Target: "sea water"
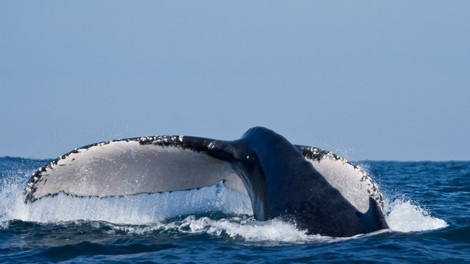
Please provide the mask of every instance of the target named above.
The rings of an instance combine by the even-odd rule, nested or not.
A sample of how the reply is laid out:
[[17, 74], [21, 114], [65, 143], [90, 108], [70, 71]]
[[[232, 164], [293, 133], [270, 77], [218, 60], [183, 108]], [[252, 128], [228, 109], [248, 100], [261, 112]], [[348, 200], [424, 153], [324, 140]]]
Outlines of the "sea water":
[[275, 219], [267, 222], [256, 221], [251, 215], [251, 206], [249, 201], [226, 188], [222, 183], [197, 190], [157, 194], [146, 194], [128, 197], [96, 198], [79, 198], [63, 195], [42, 199], [31, 205], [24, 204], [23, 189], [32, 172], [49, 161], [5, 157], [0, 159], [0, 262], [65, 262], [69, 263], [112, 262], [176, 262], [211, 263], [215, 262], [234, 263], [260, 263], [362, 262], [383, 263], [435, 262], [470, 263], [470, 162], [390, 162], [366, 161], [357, 163], [378, 182], [386, 203], [386, 220], [391, 229], [345, 238], [339, 238], [307, 234], [292, 224]]

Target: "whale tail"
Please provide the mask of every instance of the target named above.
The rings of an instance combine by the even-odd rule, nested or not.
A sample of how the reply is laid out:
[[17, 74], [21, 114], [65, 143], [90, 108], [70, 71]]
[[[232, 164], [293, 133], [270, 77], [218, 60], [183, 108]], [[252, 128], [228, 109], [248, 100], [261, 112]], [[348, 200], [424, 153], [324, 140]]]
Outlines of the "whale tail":
[[156, 136], [124, 139], [98, 143], [73, 150], [34, 172], [25, 189], [25, 203], [32, 203], [36, 200], [57, 195], [61, 193], [79, 197], [107, 197], [136, 195], [146, 193], [157, 193], [195, 189], [210, 186], [222, 181], [226, 187], [242, 195], [250, 198], [254, 215], [257, 220], [267, 220], [276, 217], [290, 217], [300, 225], [306, 227], [309, 232], [335, 236], [348, 236], [387, 228], [382, 212], [382, 198], [375, 183], [361, 169], [338, 156], [320, 148], [291, 144], [283, 137], [270, 130], [258, 127], [248, 130], [241, 139], [233, 141], [223, 141], [207, 138], [184, 136]]

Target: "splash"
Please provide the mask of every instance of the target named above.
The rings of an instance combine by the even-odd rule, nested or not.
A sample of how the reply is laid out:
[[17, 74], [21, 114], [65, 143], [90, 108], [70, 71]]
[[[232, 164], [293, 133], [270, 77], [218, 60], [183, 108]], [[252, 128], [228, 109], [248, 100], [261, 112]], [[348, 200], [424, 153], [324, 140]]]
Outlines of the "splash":
[[224, 186], [223, 182], [207, 187], [196, 190], [126, 196], [104, 198], [90, 197], [77, 197], [66, 195], [62, 193], [56, 196], [43, 198], [31, 204], [24, 204], [23, 184], [4, 181], [0, 190], [0, 222], [4, 223], [13, 220], [31, 221], [43, 223], [53, 223], [78, 220], [93, 221], [104, 221], [117, 224], [126, 224], [135, 225], [150, 224], [170, 218], [194, 214], [207, 214], [218, 212], [225, 214], [251, 214], [252, 210], [249, 198]]
[[388, 205], [389, 209], [386, 215], [386, 220], [390, 228], [395, 231], [402, 232], [411, 232], [431, 230], [443, 228], [448, 226], [444, 220], [431, 216], [427, 211], [419, 206], [412, 203], [412, 201], [400, 199], [396, 199]]
[[0, 227], [6, 227], [9, 221], [17, 219], [22, 220], [22, 209], [18, 210], [19, 208], [24, 206], [24, 203], [20, 202], [20, 198], [22, 195], [23, 184], [17, 180], [13, 181], [9, 178], [4, 178], [0, 180]]

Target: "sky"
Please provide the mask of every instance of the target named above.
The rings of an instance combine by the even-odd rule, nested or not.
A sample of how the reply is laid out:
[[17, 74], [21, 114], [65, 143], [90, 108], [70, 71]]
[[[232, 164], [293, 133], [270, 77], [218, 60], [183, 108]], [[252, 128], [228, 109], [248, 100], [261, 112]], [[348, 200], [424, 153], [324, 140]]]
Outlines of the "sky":
[[80, 146], [107, 140], [148, 135], [188, 135], [224, 139], [237, 139], [251, 126], [265, 126], [281, 134], [293, 143], [316, 146], [331, 150], [351, 160], [470, 160], [470, 1], [157, 1], [0, 1], [0, 156], [15, 156], [29, 158], [54, 158]]

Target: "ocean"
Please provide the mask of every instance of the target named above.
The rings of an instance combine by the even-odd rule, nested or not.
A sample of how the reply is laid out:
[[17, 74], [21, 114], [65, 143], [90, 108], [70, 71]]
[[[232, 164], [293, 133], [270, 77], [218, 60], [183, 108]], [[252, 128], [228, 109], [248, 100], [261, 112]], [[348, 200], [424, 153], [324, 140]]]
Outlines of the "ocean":
[[[29, 205], [24, 204], [23, 189], [32, 172], [50, 161], [5, 157], [0, 159], [0, 263], [42, 263], [51, 262], [74, 263], [162, 263], [337, 263], [348, 262], [371, 263], [470, 263], [470, 162], [416, 162], [370, 161], [356, 162], [362, 169], [366, 170], [379, 185], [386, 202], [386, 219], [391, 229], [347, 238], [338, 238], [315, 235], [307, 235], [292, 224], [276, 220], [264, 222], [255, 221], [247, 211], [244, 203], [231, 203], [232, 209], [239, 207], [239, 214], [227, 214], [222, 212], [221, 196], [230, 196], [223, 186], [214, 186], [184, 193], [148, 195], [136, 205], [135, 201], [123, 197], [104, 202], [83, 199], [83, 204], [71, 203], [64, 197], [57, 196]], [[164, 205], [155, 210], [150, 210], [156, 201]]]

